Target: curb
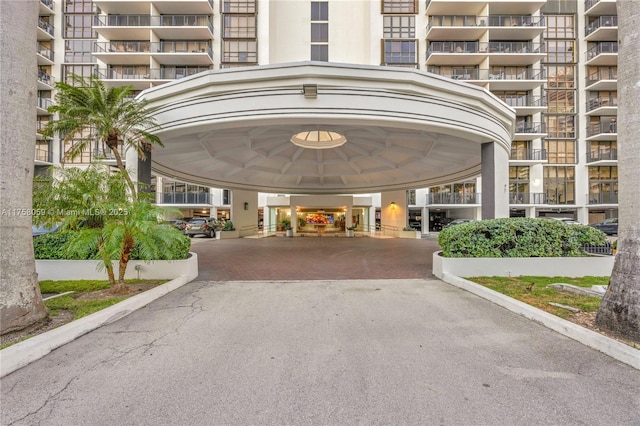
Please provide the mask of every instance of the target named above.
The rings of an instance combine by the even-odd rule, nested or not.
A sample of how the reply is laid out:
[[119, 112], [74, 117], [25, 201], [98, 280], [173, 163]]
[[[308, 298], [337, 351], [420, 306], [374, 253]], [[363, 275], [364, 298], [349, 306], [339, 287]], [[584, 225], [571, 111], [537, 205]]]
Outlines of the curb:
[[640, 370], [640, 350], [573, 323], [546, 312], [463, 278], [447, 273], [443, 273], [440, 279], [447, 283], [472, 293], [522, 316], [605, 354], [636, 369]]
[[140, 294], [133, 296], [107, 308], [44, 333], [25, 340], [0, 351], [0, 377], [3, 377], [43, 357], [52, 351], [68, 343], [89, 332], [126, 316], [140, 308], [193, 280], [193, 278], [182, 276]]

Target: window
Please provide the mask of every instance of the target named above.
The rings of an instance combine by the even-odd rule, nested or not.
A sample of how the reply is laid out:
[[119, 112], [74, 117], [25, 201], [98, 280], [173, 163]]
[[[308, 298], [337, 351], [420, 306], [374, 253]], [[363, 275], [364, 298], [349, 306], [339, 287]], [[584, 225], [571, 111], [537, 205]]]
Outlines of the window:
[[509, 169], [509, 186], [510, 204], [521, 204], [528, 200], [527, 194], [529, 193], [529, 182], [530, 170], [528, 166], [511, 166]]
[[547, 57], [546, 62], [551, 63], [574, 63], [576, 62], [574, 54], [574, 40], [546, 40]]
[[92, 14], [66, 14], [64, 17], [64, 38], [73, 38], [77, 39], [84, 38], [97, 38], [97, 33], [92, 29], [92, 25], [94, 17]]
[[550, 111], [556, 113], [575, 113], [575, 90], [546, 90], [547, 100], [547, 105]]
[[314, 61], [323, 61], [328, 62], [328, 45], [311, 45], [311, 60]]
[[81, 76], [85, 78], [92, 76], [95, 70], [95, 65], [63, 65], [63, 77], [64, 81], [68, 82], [70, 74], [76, 74]]
[[553, 39], [558, 38], [572, 39], [575, 38], [575, 20], [573, 15], [548, 15], [545, 17], [546, 21], [546, 25], [545, 38]]
[[417, 0], [382, 0], [382, 13], [387, 14], [417, 14], [418, 8]]
[[543, 168], [544, 180], [544, 191], [549, 204], [575, 204], [575, 167], [551, 166], [546, 166]]
[[223, 62], [244, 63], [257, 63], [257, 41], [224, 41], [223, 46]]
[[65, 62], [71, 62], [92, 63], [96, 61], [95, 57], [92, 54], [94, 40], [88, 39], [84, 39], [80, 40], [65, 40], [65, 56], [64, 58]]
[[256, 38], [256, 19], [255, 15], [225, 15], [223, 21], [223, 38]]
[[386, 64], [406, 64], [417, 65], [417, 40], [402, 41], [384, 40], [383, 62]]
[[384, 38], [415, 38], [415, 16], [384, 16]]
[[222, 4], [222, 13], [256, 13], [256, 0], [224, 0]]
[[90, 14], [94, 12], [93, 4], [93, 0], [65, 0], [64, 13], [88, 13]]
[[329, 21], [328, 14], [328, 1], [319, 2], [315, 2], [311, 1], [311, 21]]
[[576, 163], [576, 155], [575, 150], [576, 144], [576, 140], [545, 140], [545, 146], [547, 154], [548, 163], [561, 164]]
[[328, 23], [317, 23], [311, 22], [311, 42], [328, 42]]

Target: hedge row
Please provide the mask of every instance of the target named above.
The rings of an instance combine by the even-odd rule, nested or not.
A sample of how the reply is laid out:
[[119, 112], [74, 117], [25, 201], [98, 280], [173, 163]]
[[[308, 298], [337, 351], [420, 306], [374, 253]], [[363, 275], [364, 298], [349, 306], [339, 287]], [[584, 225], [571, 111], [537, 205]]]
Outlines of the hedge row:
[[545, 219], [523, 218], [504, 218], [471, 222], [457, 225], [444, 229], [440, 232], [438, 240], [444, 257], [551, 257], [584, 256], [588, 254], [581, 248], [587, 245], [606, 245], [606, 235], [602, 232], [589, 226], [574, 224], [569, 224], [559, 221]]
[[[98, 252], [88, 253], [84, 258], [70, 257], [66, 254], [65, 245], [73, 235], [73, 231], [59, 231], [38, 236], [33, 239], [35, 259], [60, 260], [82, 260], [99, 259]], [[185, 235], [180, 240], [179, 255], [171, 259], [163, 255], [158, 259], [153, 260], [175, 260], [188, 258], [188, 255], [191, 243], [190, 239]], [[137, 247], [134, 247], [130, 260], [143, 260]]]

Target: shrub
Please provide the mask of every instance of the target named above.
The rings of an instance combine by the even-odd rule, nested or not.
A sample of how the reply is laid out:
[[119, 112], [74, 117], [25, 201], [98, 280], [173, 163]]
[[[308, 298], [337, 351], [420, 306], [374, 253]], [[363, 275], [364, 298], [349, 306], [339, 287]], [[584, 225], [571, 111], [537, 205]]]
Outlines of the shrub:
[[233, 224], [232, 221], [228, 220], [224, 223], [224, 224], [222, 231], [234, 231], [235, 229]]
[[[74, 231], [60, 231], [38, 236], [33, 239], [35, 259], [60, 260], [79, 260], [98, 259], [99, 257], [96, 249], [82, 256], [77, 255], [72, 257], [67, 254], [66, 245], [73, 235]], [[173, 260], [185, 259], [188, 257], [191, 241], [186, 235], [182, 235], [179, 239], [179, 247], [177, 247], [177, 254], [171, 259], [166, 254], [167, 250], [159, 250], [160, 254], [159, 258], [154, 260]], [[131, 255], [131, 260], [138, 260], [143, 259], [136, 244]], [[163, 245], [162, 240], [158, 240], [156, 244]]]
[[445, 257], [545, 257], [584, 256], [588, 254], [581, 248], [586, 245], [605, 245], [607, 236], [602, 232], [592, 227], [575, 224], [568, 224], [558, 221], [542, 219], [524, 218], [503, 218], [470, 222], [443, 229], [439, 235], [438, 241]]

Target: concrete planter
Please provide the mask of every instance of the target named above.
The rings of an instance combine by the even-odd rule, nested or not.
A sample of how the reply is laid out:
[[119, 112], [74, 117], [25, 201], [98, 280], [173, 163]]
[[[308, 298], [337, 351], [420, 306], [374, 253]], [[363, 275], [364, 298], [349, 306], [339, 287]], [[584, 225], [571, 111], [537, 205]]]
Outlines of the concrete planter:
[[[190, 281], [196, 278], [198, 274], [198, 261], [197, 254], [191, 252], [189, 258], [182, 260], [161, 260], [147, 261], [133, 260], [128, 263], [126, 272], [125, 279], [174, 279], [180, 277], [187, 277]], [[107, 278], [106, 271], [101, 266], [103, 262], [95, 260], [36, 260], [36, 271], [38, 275], [38, 280], [103, 280]], [[117, 278], [117, 259], [114, 263], [115, 273]]]
[[293, 237], [294, 233], [293, 235], [293, 231], [292, 229], [289, 229], [285, 230], [285, 237]]
[[421, 235], [420, 231], [411, 230], [409, 231], [401, 230], [403, 231], [399, 231], [399, 238], [414, 239], [421, 239]]
[[561, 257], [541, 258], [443, 258], [440, 251], [433, 253], [433, 274], [441, 279], [446, 274], [461, 277], [492, 276], [501, 276], [505, 277], [514, 276], [564, 276], [571, 277], [594, 276], [610, 276], [613, 268], [615, 257], [611, 256]]
[[355, 230], [348, 230], [350, 229], [346, 230], [346, 236], [349, 237], [355, 237]]
[[230, 239], [239, 238], [239, 230], [233, 230], [231, 231], [217, 231], [216, 234], [216, 239]]

